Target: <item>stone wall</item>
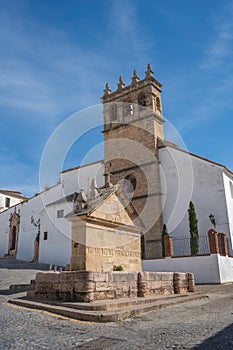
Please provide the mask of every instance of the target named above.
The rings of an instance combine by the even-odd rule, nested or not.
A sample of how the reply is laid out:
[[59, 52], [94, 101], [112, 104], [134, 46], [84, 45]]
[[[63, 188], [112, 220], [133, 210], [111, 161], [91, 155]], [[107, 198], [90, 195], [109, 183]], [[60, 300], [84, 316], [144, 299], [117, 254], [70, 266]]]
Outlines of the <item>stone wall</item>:
[[[167, 272], [166, 273], [162, 272], [156, 272], [158, 273], [150, 272], [142, 272], [144, 273], [139, 273], [138, 278], [139, 282], [138, 287], [138, 292], [140, 297], [146, 297], [152, 295], [157, 295], [174, 294], [173, 273]], [[187, 293], [187, 288], [186, 291]]]
[[[73, 239], [72, 246], [71, 269], [73, 271], [78, 270], [112, 272], [115, 266], [123, 266], [124, 271], [135, 272], [142, 270], [141, 263], [141, 237], [139, 233], [132, 228], [135, 232], [128, 231], [123, 227], [108, 227], [99, 225], [96, 223], [88, 223], [80, 221], [72, 226], [72, 235]], [[79, 242], [85, 243], [85, 245], [80, 243]]]
[[[161, 215], [162, 211], [161, 194], [161, 186], [159, 165], [156, 154], [157, 150], [157, 136], [163, 138], [162, 131], [164, 127], [151, 118], [140, 121], [140, 125], [125, 125], [105, 133], [105, 161], [106, 171], [111, 172], [111, 182], [114, 184], [118, 183], [128, 176], [132, 176], [136, 178], [137, 184], [133, 194], [132, 202], [138, 214], [142, 215], [141, 218], [146, 228], [144, 235], [144, 240], [147, 241], [159, 239], [161, 238], [162, 227], [163, 223]], [[130, 144], [133, 140], [136, 144]], [[144, 210], [147, 202], [146, 210]], [[159, 130], [154, 129], [159, 128]]]
[[189, 273], [151, 272], [111, 272], [107, 273], [83, 271], [70, 272], [43, 272], [37, 273], [36, 277], [35, 296], [41, 299], [50, 299], [72, 301], [89, 302], [97, 300], [140, 297], [146, 297], [151, 295], [178, 294], [190, 292], [194, 292], [194, 279], [193, 274]]

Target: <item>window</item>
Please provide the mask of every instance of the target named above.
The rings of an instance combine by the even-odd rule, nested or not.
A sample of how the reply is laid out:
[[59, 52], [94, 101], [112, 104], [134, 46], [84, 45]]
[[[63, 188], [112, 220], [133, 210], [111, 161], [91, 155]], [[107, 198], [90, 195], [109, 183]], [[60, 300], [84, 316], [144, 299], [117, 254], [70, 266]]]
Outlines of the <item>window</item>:
[[9, 208], [10, 206], [10, 199], [11, 198], [7, 197], [5, 199], [5, 207]]
[[48, 238], [48, 232], [46, 232], [48, 231], [44, 232], [44, 240], [47, 240]]
[[147, 104], [146, 99], [146, 95], [144, 93], [140, 93], [142, 94], [139, 94], [138, 99], [138, 104], [142, 106], [142, 107], [146, 107]]
[[57, 213], [57, 218], [63, 218], [64, 216], [64, 210], [62, 209], [63, 210], [58, 210]]
[[160, 98], [158, 97], [156, 97], [156, 106], [157, 110], [161, 111], [161, 105]]
[[127, 98], [124, 102], [124, 107], [123, 105], [124, 112], [124, 116], [126, 117], [132, 115], [133, 115], [133, 104], [131, 98]]
[[114, 104], [111, 106], [110, 113], [110, 120], [113, 121], [117, 120], [117, 106], [118, 105]]
[[124, 179], [124, 183], [123, 187], [125, 191], [125, 192], [130, 193], [134, 192], [135, 188], [136, 190], [136, 186], [137, 182], [136, 179], [133, 175], [129, 175]]

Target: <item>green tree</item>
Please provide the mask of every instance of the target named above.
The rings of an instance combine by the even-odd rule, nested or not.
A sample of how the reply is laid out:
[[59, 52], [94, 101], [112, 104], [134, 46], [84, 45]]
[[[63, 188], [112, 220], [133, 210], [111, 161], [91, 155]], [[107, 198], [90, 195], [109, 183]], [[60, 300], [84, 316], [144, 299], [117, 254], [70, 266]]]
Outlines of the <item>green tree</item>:
[[189, 215], [189, 224], [190, 236], [190, 240], [191, 254], [193, 255], [197, 255], [199, 250], [199, 243], [198, 224], [198, 220], [197, 220], [195, 208], [191, 200], [190, 202], [188, 211]]
[[168, 236], [166, 224], [163, 224], [162, 234], [161, 238], [162, 246], [162, 255], [164, 258], [165, 254], [164, 239], [167, 234]]

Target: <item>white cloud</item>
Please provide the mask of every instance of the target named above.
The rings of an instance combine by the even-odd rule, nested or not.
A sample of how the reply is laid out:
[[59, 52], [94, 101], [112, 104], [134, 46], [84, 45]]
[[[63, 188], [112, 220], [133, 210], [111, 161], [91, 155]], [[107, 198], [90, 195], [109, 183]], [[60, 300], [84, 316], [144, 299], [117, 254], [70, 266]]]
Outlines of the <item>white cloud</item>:
[[[16, 153], [14, 153], [5, 148], [0, 148], [0, 157], [1, 171], [0, 178], [1, 188], [17, 190], [21, 191], [25, 195], [31, 196], [33, 194], [38, 191], [39, 186], [38, 183], [38, 175], [36, 170], [30, 165], [25, 163], [25, 161], [21, 161]], [[37, 178], [37, 184], [35, 179]]]
[[31, 116], [29, 112], [40, 113], [40, 119], [48, 120], [49, 115], [50, 121], [57, 118], [57, 114], [66, 118], [68, 109], [73, 112], [78, 109], [89, 106], [90, 101], [96, 103], [98, 98], [99, 85], [101, 81], [101, 71], [106, 67], [106, 61], [102, 55], [71, 41], [64, 32], [45, 26], [39, 29], [39, 24], [32, 23], [27, 19], [20, 20], [3, 13], [0, 17], [1, 26], [0, 39], [1, 50], [5, 53], [0, 56], [0, 106], [13, 108], [23, 112], [20, 118], [30, 120]]
[[223, 69], [224, 70], [227, 68], [222, 65], [227, 65], [232, 62], [233, 54], [233, 2], [230, 2], [226, 8], [224, 8], [223, 12], [216, 16], [210, 19], [210, 25], [212, 25], [212, 36], [206, 46], [205, 55], [204, 61], [202, 67], [206, 69], [212, 69], [216, 68], [221, 65]]
[[110, 9], [109, 14], [109, 29], [111, 33], [111, 46], [115, 47], [116, 51], [118, 50], [120, 54], [125, 55], [125, 64], [129, 59], [131, 64], [132, 63], [139, 67], [145, 65], [148, 61], [149, 56], [150, 58], [151, 49], [155, 44], [155, 42], [150, 36], [146, 30], [146, 26], [141, 24], [140, 13], [139, 13], [135, 2], [131, 1], [115, 0], [109, 4]]
[[185, 112], [181, 107], [181, 111], [177, 118], [177, 123], [179, 130], [183, 132], [203, 127], [211, 120], [213, 126], [220, 119], [226, 118], [232, 105], [232, 99], [233, 81], [232, 77], [233, 71], [233, 2], [231, 2], [227, 8], [223, 7], [221, 12], [213, 17], [207, 19], [209, 31], [204, 35], [205, 42], [201, 41], [200, 48], [203, 47], [203, 50], [199, 52], [200, 59], [200, 63], [195, 65], [191, 71], [179, 72], [175, 77], [171, 77], [170, 86], [174, 88], [178, 95], [173, 103], [179, 103], [185, 100], [186, 104]]

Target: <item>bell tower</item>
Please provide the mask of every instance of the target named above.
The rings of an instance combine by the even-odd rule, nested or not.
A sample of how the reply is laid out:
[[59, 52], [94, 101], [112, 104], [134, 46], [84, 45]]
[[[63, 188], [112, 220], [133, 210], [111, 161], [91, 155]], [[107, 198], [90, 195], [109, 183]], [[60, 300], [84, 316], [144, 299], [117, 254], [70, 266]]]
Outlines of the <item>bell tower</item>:
[[161, 197], [160, 178], [157, 143], [159, 139], [164, 139], [161, 93], [162, 85], [156, 79], [149, 63], [148, 64], [145, 77], [142, 81], [138, 76], [136, 70], [134, 71], [131, 84], [126, 87], [121, 76], [116, 91], [111, 91], [107, 82], [102, 99], [104, 111], [104, 120], [105, 162], [106, 172], [112, 173], [111, 180], [113, 184], [120, 182], [127, 193], [133, 204], [140, 216], [145, 226], [145, 231], [142, 240], [142, 256], [148, 258], [153, 257], [153, 253], [155, 248], [155, 241], [161, 239], [162, 227], [162, 208]]

